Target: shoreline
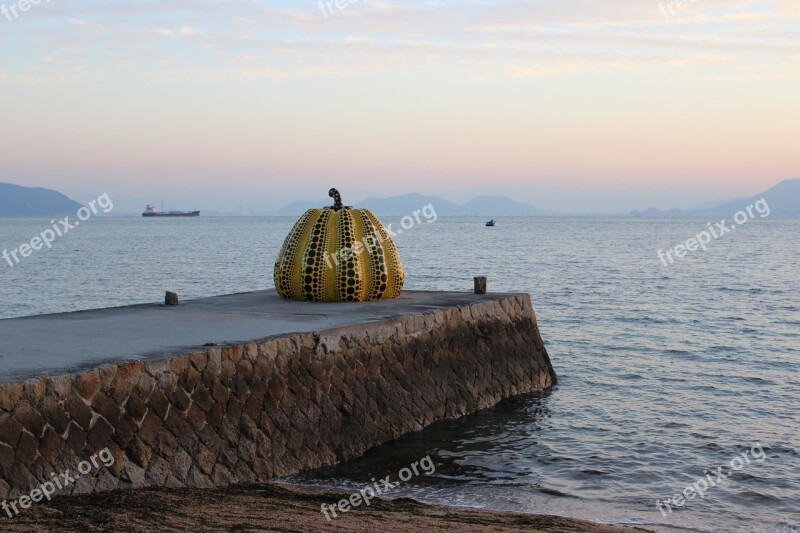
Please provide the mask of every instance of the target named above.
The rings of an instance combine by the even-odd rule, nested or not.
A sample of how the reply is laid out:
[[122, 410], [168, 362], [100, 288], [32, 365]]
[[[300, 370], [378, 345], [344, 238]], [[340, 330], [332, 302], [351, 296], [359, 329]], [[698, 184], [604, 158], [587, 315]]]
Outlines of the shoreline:
[[444, 532], [453, 530], [477, 533], [522, 531], [563, 533], [572, 532], [603, 533], [647, 532], [653, 530], [604, 525], [576, 519], [547, 515], [536, 515], [453, 508], [424, 504], [408, 498], [392, 500], [374, 499], [368, 507], [363, 506], [340, 514], [338, 518], [326, 520], [320, 509], [323, 504], [331, 504], [348, 497], [350, 493], [312, 489], [281, 483], [255, 484], [213, 489], [144, 489], [65, 497], [35, 505], [16, 518], [10, 520], [4, 513], [0, 519], [0, 530], [42, 533], [55, 530], [80, 532], [125, 531], [148, 533], [156, 528], [159, 532], [210, 531], [323, 531], [358, 532], [368, 530], [403, 533], [413, 529]]

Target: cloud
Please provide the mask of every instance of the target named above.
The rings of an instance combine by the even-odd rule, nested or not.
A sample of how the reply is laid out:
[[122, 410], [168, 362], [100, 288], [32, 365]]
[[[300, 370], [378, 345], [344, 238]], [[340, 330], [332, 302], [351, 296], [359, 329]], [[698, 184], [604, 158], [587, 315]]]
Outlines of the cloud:
[[732, 63], [734, 60], [732, 57], [719, 55], [700, 54], [698, 55], [694, 55], [670, 59], [669, 63], [674, 66], [683, 67], [701, 65], [710, 65], [715, 64], [719, 65]]
[[241, 69], [238, 73], [238, 77], [244, 79], [286, 79], [292, 76], [288, 71], [283, 71], [276, 69], [264, 67], [252, 67]]
[[364, 37], [348, 36], [345, 40], [346, 43], [354, 44], [358, 44], [367, 43], [371, 44], [375, 42], [374, 38]]
[[546, 65], [534, 67], [524, 67], [516, 65], [507, 65], [506, 70], [509, 76], [513, 78], [535, 78], [558, 75], [571, 73], [575, 73], [579, 70], [577, 66], [571, 64], [562, 63], [554, 65]]
[[736, 12], [734, 13], [730, 13], [726, 15], [727, 19], [735, 21], [745, 21], [750, 22], [759, 21], [763, 21], [767, 18], [764, 12]]
[[190, 27], [183, 27], [180, 29], [180, 33], [182, 36], [189, 37], [193, 37], [203, 35], [201, 31], [194, 29]]
[[167, 37], [173, 37], [174, 35], [173, 31], [168, 28], [150, 28], [146, 30], [149, 33], [160, 36]]
[[[464, 69], [474, 80], [499, 75], [512, 79], [557, 76], [569, 73], [661, 68], [686, 69], [715, 65], [714, 76], [740, 76], [755, 64], [767, 69], [758, 75], [787, 72], [786, 61], [800, 58], [800, 9], [796, 1], [776, 0], [768, 4], [755, 4], [750, 0], [699, 0], [665, 20], [657, 2], [574, 0], [570, 2], [519, 1], [451, 3], [416, 0], [357, 2], [327, 18], [321, 17], [315, 1], [295, 3], [238, 1], [197, 3], [188, 0], [146, 5], [130, 0], [110, 0], [101, 4], [78, 0], [70, 4], [52, 4], [35, 15], [49, 24], [26, 27], [23, 20], [7, 39], [23, 60], [7, 68], [14, 73], [38, 66], [45, 51], [67, 49], [74, 52], [51, 68], [87, 65], [105, 75], [111, 67], [127, 72], [157, 76], [179, 67], [201, 72], [242, 77], [279, 77], [389, 69]], [[101, 47], [109, 62], [99, 62], [95, 51]]]

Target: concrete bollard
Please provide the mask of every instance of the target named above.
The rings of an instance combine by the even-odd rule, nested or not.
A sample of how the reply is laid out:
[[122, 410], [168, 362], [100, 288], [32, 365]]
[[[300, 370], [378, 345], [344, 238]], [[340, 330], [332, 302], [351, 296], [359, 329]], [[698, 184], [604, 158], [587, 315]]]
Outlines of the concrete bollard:
[[487, 278], [484, 276], [474, 277], [474, 293], [480, 295], [486, 294], [487, 290]]

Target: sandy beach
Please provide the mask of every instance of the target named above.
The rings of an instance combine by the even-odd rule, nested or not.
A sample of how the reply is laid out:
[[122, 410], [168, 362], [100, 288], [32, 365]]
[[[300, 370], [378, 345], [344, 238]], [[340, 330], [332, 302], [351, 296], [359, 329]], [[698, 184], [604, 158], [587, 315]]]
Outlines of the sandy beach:
[[333, 504], [348, 496], [342, 493], [315, 491], [279, 484], [240, 485], [222, 489], [191, 490], [187, 489], [123, 491], [102, 494], [60, 498], [31, 508], [15, 519], [0, 518], [0, 531], [50, 532], [55, 530], [69, 532], [149, 532], [155, 530], [162, 532], [187, 532], [235, 531], [240, 532], [271, 531], [291, 532], [320, 531], [354, 532], [373, 531], [405, 533], [411, 530], [475, 532], [559, 532], [617, 533], [648, 530], [611, 527], [563, 517], [463, 510], [427, 505], [407, 499], [373, 501], [369, 507], [362, 506], [328, 521], [320, 511], [321, 504]]

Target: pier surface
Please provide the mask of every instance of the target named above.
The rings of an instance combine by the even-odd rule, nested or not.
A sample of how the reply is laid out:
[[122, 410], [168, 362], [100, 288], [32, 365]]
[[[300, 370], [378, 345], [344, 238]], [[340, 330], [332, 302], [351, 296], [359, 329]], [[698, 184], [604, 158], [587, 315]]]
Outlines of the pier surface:
[[[356, 304], [318, 304], [284, 301], [272, 290], [187, 301], [178, 306], [152, 304], [14, 319], [0, 321], [0, 449], [0, 500], [24, 500], [54, 472], [81, 471], [73, 483], [60, 488], [56, 495], [99, 493], [120, 489], [161, 488], [210, 488], [265, 481], [359, 457], [372, 448], [444, 419], [455, 418], [489, 407], [510, 396], [546, 390], [557, 378], [543, 343], [529, 295], [432, 292], [405, 292], [400, 299]], [[85, 469], [89, 458], [105, 457], [103, 467]]]
[[184, 301], [178, 306], [148, 304], [0, 320], [0, 383], [81, 371], [104, 364], [161, 358], [194, 351], [209, 343], [217, 345], [246, 342], [286, 334], [316, 331], [407, 316], [511, 296], [507, 294], [478, 295], [456, 292], [405, 291], [399, 299], [359, 303], [311, 303], [282, 300], [273, 289]]

